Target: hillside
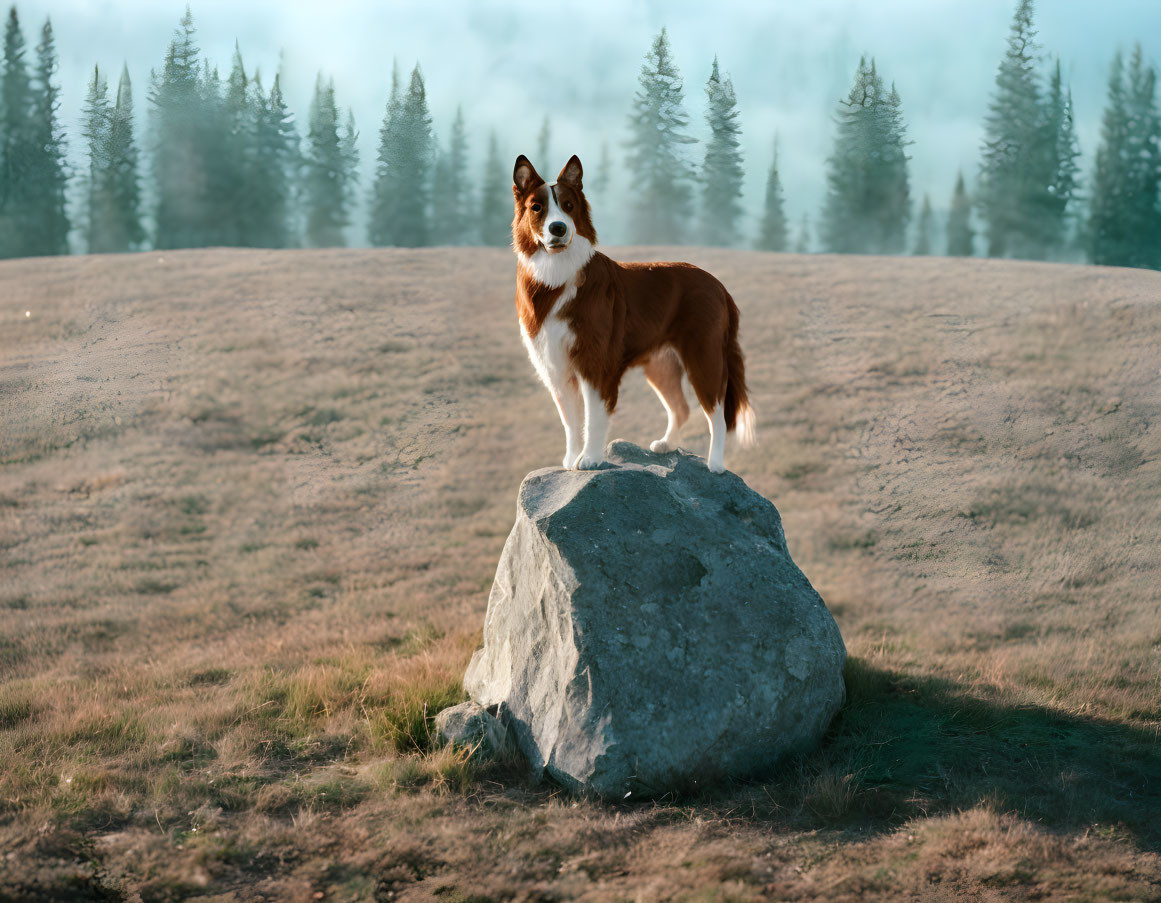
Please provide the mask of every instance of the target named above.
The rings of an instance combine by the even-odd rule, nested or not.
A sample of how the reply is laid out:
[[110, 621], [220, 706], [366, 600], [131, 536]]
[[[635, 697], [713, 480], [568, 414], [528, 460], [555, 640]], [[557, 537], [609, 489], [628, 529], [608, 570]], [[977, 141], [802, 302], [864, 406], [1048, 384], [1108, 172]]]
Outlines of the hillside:
[[[736, 297], [762, 444], [750, 452], [728, 443], [725, 463], [780, 508], [792, 554], [834, 611], [849, 648], [849, 701], [823, 749], [764, 783], [725, 787], [703, 797], [620, 806], [572, 800], [503, 766], [480, 771], [430, 746], [423, 715], [458, 698], [523, 474], [559, 461], [564, 440], [553, 406], [526, 359], [514, 319], [512, 254], [498, 250], [193, 251], [0, 263], [0, 899], [176, 899], [301, 900], [643, 898], [854, 900], [925, 894], [926, 898], [1156, 900], [1161, 880], [1161, 517], [1161, 273], [1001, 261], [777, 255], [688, 249], [616, 249], [622, 259], [679, 256], [712, 269]], [[610, 434], [643, 443], [663, 432], [664, 414], [637, 372], [629, 377]], [[704, 452], [704, 419], [692, 417], [684, 445]]]

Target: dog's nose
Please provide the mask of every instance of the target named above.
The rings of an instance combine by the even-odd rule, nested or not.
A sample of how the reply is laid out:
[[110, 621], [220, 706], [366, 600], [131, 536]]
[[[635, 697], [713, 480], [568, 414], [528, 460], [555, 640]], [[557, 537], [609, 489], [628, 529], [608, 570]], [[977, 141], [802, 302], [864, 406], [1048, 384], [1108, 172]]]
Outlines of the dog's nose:
[[556, 237], [563, 237], [567, 232], [567, 225], [561, 221], [557, 221], [550, 224], [548, 228], [550, 234]]

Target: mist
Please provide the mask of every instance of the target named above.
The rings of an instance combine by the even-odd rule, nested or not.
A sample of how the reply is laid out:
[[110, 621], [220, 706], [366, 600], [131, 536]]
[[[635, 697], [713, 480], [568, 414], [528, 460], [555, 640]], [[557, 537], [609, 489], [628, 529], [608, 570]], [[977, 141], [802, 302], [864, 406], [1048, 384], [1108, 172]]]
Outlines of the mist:
[[[665, 25], [685, 83], [685, 103], [693, 136], [706, 137], [704, 87], [715, 53], [733, 81], [741, 113], [746, 169], [744, 233], [754, 234], [776, 135], [789, 220], [796, 225], [806, 213], [815, 222], [825, 193], [824, 164], [834, 137], [833, 112], [848, 89], [860, 55], [874, 56], [885, 79], [899, 87], [910, 138], [912, 194], [917, 207], [926, 192], [937, 212], [947, 209], [957, 171], [975, 182], [984, 116], [1014, 7], [1014, 0], [902, 0], [692, 4], [592, 2], [567, 9], [529, 2], [483, 3], [464, 0], [436, 3], [344, 2], [330, 5], [253, 0], [244, 4], [204, 0], [192, 6], [202, 54], [226, 73], [237, 40], [249, 74], [259, 69], [267, 85], [277, 70], [302, 133], [317, 72], [333, 76], [340, 105], [352, 108], [360, 131], [360, 182], [369, 190], [394, 59], [405, 74], [417, 61], [422, 67], [438, 140], [443, 143], [458, 104], [465, 110], [476, 179], [489, 129], [495, 128], [505, 157], [526, 153], [542, 171], [555, 173], [574, 152], [592, 169], [606, 140], [615, 163], [609, 209], [621, 195], [626, 121], [643, 57], [656, 33]], [[95, 63], [112, 76], [127, 62], [139, 111], [145, 111], [150, 69], [159, 69], [184, 3], [40, 0], [18, 6], [27, 35], [51, 16], [60, 51], [61, 122], [69, 134], [69, 159], [78, 172], [83, 163], [79, 124], [85, 88]], [[1042, 54], [1059, 57], [1073, 93], [1083, 179], [1091, 173], [1110, 60], [1115, 50], [1141, 42], [1147, 59], [1161, 60], [1161, 5], [1152, 0], [1125, 0], [1096, 4], [1082, 0], [1042, 0], [1035, 14]], [[618, 241], [624, 213], [599, 207], [593, 213], [604, 241]], [[536, 160], [537, 133], [546, 115], [552, 126], [550, 161]], [[366, 244], [361, 212], [348, 237], [351, 244]], [[693, 145], [690, 160], [701, 161], [702, 146]]]

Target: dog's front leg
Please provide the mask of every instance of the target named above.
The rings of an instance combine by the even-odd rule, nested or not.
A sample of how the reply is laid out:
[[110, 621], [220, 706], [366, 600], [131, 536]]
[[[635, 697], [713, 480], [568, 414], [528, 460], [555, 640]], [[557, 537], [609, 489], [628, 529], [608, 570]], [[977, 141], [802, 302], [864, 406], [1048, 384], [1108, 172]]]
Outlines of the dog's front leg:
[[605, 402], [597, 388], [579, 376], [580, 393], [584, 404], [584, 445], [575, 466], [579, 470], [589, 470], [598, 468], [605, 460], [605, 446], [609, 417]]
[[584, 405], [577, 379], [574, 375], [570, 375], [553, 387], [553, 393], [565, 432], [566, 450], [562, 464], [565, 469], [573, 469], [581, 452], [584, 432]]

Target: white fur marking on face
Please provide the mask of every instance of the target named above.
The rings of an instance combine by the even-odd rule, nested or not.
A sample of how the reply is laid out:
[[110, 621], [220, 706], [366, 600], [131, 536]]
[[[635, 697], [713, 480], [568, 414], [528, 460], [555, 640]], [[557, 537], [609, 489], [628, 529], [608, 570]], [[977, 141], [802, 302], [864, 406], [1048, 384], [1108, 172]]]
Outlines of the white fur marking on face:
[[[571, 217], [562, 210], [557, 202], [555, 190], [557, 183], [553, 182], [547, 185], [548, 193], [547, 213], [540, 238], [543, 247], [547, 248], [553, 241], [563, 242], [567, 246], [575, 235], [575, 225]], [[562, 237], [552, 236], [548, 229], [549, 224], [557, 221], [564, 222], [567, 228], [566, 234]], [[564, 253], [559, 251], [555, 253]]]
[[593, 245], [585, 236], [575, 235], [569, 247], [563, 251], [550, 254], [540, 247], [531, 256], [517, 250], [517, 255], [520, 263], [538, 283], [550, 288], [560, 287], [570, 281], [576, 273], [588, 263], [594, 253]]

